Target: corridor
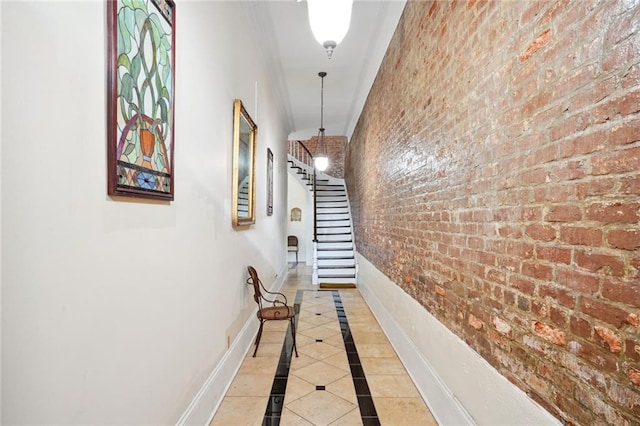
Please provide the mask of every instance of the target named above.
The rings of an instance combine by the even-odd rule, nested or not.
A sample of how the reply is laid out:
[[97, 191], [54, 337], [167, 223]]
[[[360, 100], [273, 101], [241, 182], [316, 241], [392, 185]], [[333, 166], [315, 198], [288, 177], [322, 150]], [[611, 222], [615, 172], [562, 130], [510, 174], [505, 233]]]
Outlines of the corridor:
[[311, 284], [311, 267], [301, 265], [290, 270], [282, 290], [290, 305], [294, 303], [299, 310], [297, 321], [297, 342], [299, 357], [292, 356], [291, 338], [287, 338], [288, 321], [267, 322], [256, 358], [252, 358], [252, 346], [229, 389], [211, 424], [216, 425], [248, 425], [275, 424], [290, 425], [437, 425], [435, 421], [385, 335], [357, 289], [337, 290], [316, 290]]

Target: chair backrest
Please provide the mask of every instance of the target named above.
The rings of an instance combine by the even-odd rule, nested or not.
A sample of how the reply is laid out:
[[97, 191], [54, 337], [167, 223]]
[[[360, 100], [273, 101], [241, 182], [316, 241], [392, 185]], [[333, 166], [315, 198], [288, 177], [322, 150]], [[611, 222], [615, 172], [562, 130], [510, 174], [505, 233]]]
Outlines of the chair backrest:
[[298, 238], [295, 236], [291, 235], [287, 237], [288, 244], [287, 242], [288, 247], [298, 247]]
[[249, 279], [247, 279], [247, 284], [252, 284], [254, 289], [254, 301], [258, 304], [260, 309], [262, 308], [262, 296], [260, 287], [261, 283], [256, 270], [252, 266], [248, 266]]

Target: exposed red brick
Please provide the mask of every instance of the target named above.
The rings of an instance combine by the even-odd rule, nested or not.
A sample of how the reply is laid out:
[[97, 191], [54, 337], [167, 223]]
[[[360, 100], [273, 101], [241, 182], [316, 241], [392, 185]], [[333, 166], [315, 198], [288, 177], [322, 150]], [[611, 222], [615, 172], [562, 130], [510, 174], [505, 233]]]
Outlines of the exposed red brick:
[[561, 227], [560, 232], [560, 240], [569, 244], [583, 245], [599, 247], [602, 243], [603, 235], [601, 230], [587, 227], [568, 226], [566, 227]]
[[624, 204], [620, 202], [616, 202], [612, 203], [594, 203], [589, 206], [586, 211], [586, 219], [597, 221], [604, 223], [627, 223], [631, 224], [636, 223], [640, 220], [640, 204], [638, 203]]
[[548, 281], [553, 279], [553, 268], [549, 266], [538, 263], [531, 263], [527, 262], [522, 264], [522, 273], [530, 277]]
[[496, 330], [501, 334], [508, 337], [509, 338], [513, 338], [513, 331], [511, 325], [507, 322], [501, 318], [497, 316], [493, 316], [492, 318], [492, 322]]
[[579, 272], [575, 268], [567, 269], [557, 269], [557, 280], [559, 284], [570, 289], [579, 291], [583, 293], [595, 294], [599, 289], [599, 278]]
[[576, 301], [575, 296], [572, 295], [573, 291], [574, 290], [568, 291], [566, 289], [560, 288], [555, 285], [539, 285], [538, 290], [539, 296], [543, 298], [545, 297], [549, 297], [555, 300], [563, 306], [571, 308], [575, 308]]
[[545, 220], [548, 222], [572, 222], [579, 221], [582, 217], [582, 212], [578, 206], [570, 205], [558, 205], [554, 206], [550, 206], [549, 210], [545, 216]]
[[634, 171], [640, 169], [640, 148], [632, 148], [611, 154], [602, 154], [591, 158], [592, 170], [593, 175], [602, 175], [614, 173], [621, 173]]
[[596, 332], [600, 337], [608, 346], [610, 351], [614, 353], [619, 353], [622, 349], [622, 341], [619, 335], [611, 330], [604, 327], [599, 326], [595, 326], [594, 328]]
[[607, 240], [609, 244], [612, 248], [617, 248], [627, 250], [635, 250], [640, 248], [640, 229], [622, 229], [620, 230], [610, 230], [607, 234]]
[[562, 346], [566, 345], [566, 338], [564, 332], [553, 327], [545, 324], [539, 321], [531, 321], [531, 331], [535, 334], [552, 343], [557, 345]]
[[470, 314], [468, 318], [468, 324], [471, 325], [474, 329], [479, 330], [483, 328], [484, 323], [475, 316], [472, 314]]
[[520, 54], [519, 59], [521, 63], [527, 60], [536, 52], [543, 46], [548, 43], [551, 39], [552, 34], [550, 29], [547, 29], [539, 35], [527, 48], [525, 51]]
[[588, 340], [591, 336], [592, 328], [590, 322], [578, 317], [572, 316], [570, 319], [570, 328], [571, 332]]
[[602, 296], [610, 300], [620, 302], [640, 308], [640, 282], [627, 282], [608, 279], [603, 281], [602, 292]]
[[618, 369], [617, 357], [609, 352], [604, 352], [598, 347], [589, 343], [583, 342], [572, 341], [568, 343], [568, 349], [573, 353], [577, 355], [581, 358], [596, 366], [602, 372], [616, 372]]
[[572, 252], [570, 249], [558, 247], [540, 246], [536, 248], [536, 256], [538, 260], [544, 260], [555, 263], [562, 263], [567, 265], [571, 263]]
[[640, 387], [640, 370], [633, 368], [629, 368], [628, 373], [629, 381], [635, 385]]
[[640, 120], [634, 120], [630, 122], [622, 123], [611, 130], [611, 142], [618, 145], [623, 145], [639, 141], [640, 139]]
[[574, 252], [574, 258], [577, 265], [591, 272], [596, 272], [619, 277], [624, 275], [624, 265], [619, 257], [609, 255], [594, 253], [590, 253], [579, 251]]
[[[640, 320], [635, 291], [624, 288], [640, 280], [640, 253], [637, 241], [640, 187], [640, 66], [640, 33], [637, 28], [638, 2], [570, 0], [492, 2], [491, 0], [408, 2], [349, 143], [345, 171], [358, 251], [510, 380], [559, 419], [574, 424], [632, 424], [640, 417], [639, 388], [628, 379], [628, 368], [638, 369]], [[620, 337], [620, 352], [612, 334], [595, 332], [596, 325]], [[445, 297], [437, 293], [436, 283], [446, 291]]]
[[556, 237], [556, 231], [553, 227], [546, 225], [539, 225], [531, 225], [527, 226], [526, 231], [525, 231], [528, 236], [535, 240], [542, 241], [546, 241], [546, 242], [554, 240]]
[[628, 323], [629, 312], [616, 307], [610, 304], [593, 299], [583, 298], [582, 303], [581, 311], [585, 314], [611, 324], [617, 328], [621, 328], [623, 324]]
[[441, 296], [445, 296], [446, 294], [446, 290], [440, 286], [438, 285], [436, 285], [435, 288], [435, 292]]

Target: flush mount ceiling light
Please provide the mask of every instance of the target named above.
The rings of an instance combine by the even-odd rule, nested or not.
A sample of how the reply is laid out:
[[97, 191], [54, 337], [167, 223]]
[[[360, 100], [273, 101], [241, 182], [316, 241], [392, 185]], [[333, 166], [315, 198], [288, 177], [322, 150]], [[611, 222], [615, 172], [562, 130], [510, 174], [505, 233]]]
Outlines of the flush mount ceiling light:
[[310, 26], [313, 34], [317, 41], [326, 49], [329, 59], [331, 59], [333, 51], [345, 36], [349, 28], [353, 0], [307, 0]]
[[328, 159], [326, 151], [325, 136], [325, 130], [323, 126], [323, 99], [324, 77], [328, 74], [325, 72], [320, 72], [318, 74], [321, 78], [321, 121], [318, 136], [318, 144], [319, 150], [318, 154], [314, 157], [314, 161], [316, 169], [320, 171], [326, 170], [328, 166]]

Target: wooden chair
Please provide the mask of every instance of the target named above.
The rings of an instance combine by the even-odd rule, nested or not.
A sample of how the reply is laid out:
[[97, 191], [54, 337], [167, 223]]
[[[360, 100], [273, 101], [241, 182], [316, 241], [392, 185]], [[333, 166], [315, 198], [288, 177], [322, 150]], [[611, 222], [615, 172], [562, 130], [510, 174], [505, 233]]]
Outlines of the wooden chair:
[[253, 285], [254, 291], [254, 299], [258, 305], [257, 317], [260, 321], [260, 325], [255, 343], [255, 349], [253, 355], [254, 358], [257, 352], [263, 330], [263, 326], [266, 321], [277, 320], [289, 320], [291, 326], [293, 346], [296, 357], [298, 357], [297, 347], [296, 346], [295, 317], [296, 313], [293, 307], [288, 305], [286, 296], [282, 293], [270, 292], [265, 289], [258, 276], [257, 272], [252, 266], [248, 266], [249, 277], [246, 283]]
[[297, 266], [298, 262], [298, 255], [299, 249], [298, 238], [295, 236], [291, 235], [287, 237], [287, 251], [290, 252], [295, 252], [296, 261], [295, 265]]

